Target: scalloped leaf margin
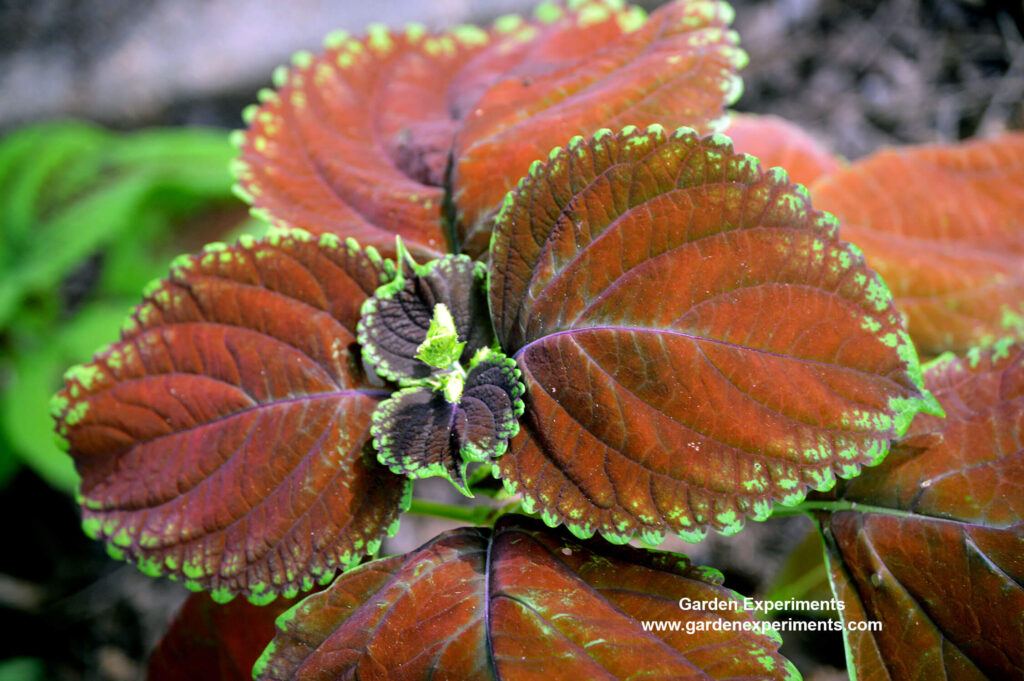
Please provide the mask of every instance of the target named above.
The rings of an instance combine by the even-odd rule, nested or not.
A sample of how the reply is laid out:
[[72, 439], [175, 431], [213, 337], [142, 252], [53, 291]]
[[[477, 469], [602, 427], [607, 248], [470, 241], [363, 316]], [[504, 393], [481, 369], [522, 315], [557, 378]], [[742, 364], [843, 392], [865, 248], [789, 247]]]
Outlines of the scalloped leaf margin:
[[499, 343], [519, 364], [527, 390], [521, 430], [494, 470], [512, 492], [523, 493], [526, 511], [538, 511], [550, 526], [563, 522], [580, 537], [599, 532], [612, 542], [626, 542], [637, 533], [646, 542], [659, 543], [668, 529], [694, 542], [710, 527], [727, 534], [740, 530], [744, 516], [768, 517], [773, 502], [797, 504], [810, 488], [822, 490], [880, 460], [917, 412], [939, 409], [922, 384], [918, 359], [883, 281], [866, 267], [857, 247], [839, 241], [835, 219], [812, 208], [804, 187], [791, 184], [781, 168], [762, 171], [754, 158], [735, 152], [722, 134], [703, 138], [685, 128], [670, 134], [655, 126], [576, 139], [536, 164], [505, 201], [491, 246], [490, 302]]
[[942, 145], [925, 145], [884, 150], [818, 179], [810, 188], [816, 204], [835, 213], [843, 222], [844, 236], [863, 248], [868, 263], [888, 281], [899, 309], [906, 315], [909, 333], [923, 356], [935, 357], [949, 350], [962, 355], [975, 346], [989, 347], [1005, 335], [1024, 341], [1024, 191], [1024, 132], [1007, 132], [993, 139]]
[[[232, 137], [242, 154], [235, 166], [238, 194], [253, 205], [255, 212], [277, 226], [352, 237], [389, 253], [396, 233], [418, 254], [438, 258], [455, 242], [475, 258], [486, 251], [493, 216], [505, 194], [541, 153], [574, 134], [593, 134], [601, 125], [656, 122], [713, 129], [723, 124], [726, 107], [738, 98], [743, 84], [735, 73], [747, 62], [734, 31], [727, 29], [734, 15], [728, 3], [706, 0], [682, 0], [665, 4], [647, 18], [643, 10], [618, 0], [586, 0], [539, 5], [530, 21], [514, 15], [500, 17], [487, 29], [464, 25], [439, 34], [413, 24], [401, 33], [373, 24], [362, 38], [339, 32], [328, 36], [322, 56], [301, 52], [274, 73], [275, 90], [260, 91], [260, 104], [247, 108], [242, 118], [250, 128]], [[445, 187], [451, 188], [459, 224], [451, 226]]]
[[331, 579], [336, 569], [355, 563], [378, 549], [382, 537], [397, 530], [398, 514], [409, 506], [411, 484], [378, 465], [369, 444], [372, 411], [387, 394], [366, 382], [355, 338], [360, 305], [374, 288], [394, 275], [394, 265], [352, 241], [294, 231], [272, 234], [262, 241], [244, 237], [237, 245], [214, 244], [198, 256], [184, 256], [175, 262], [169, 279], [153, 283], [123, 329], [122, 340], [99, 352], [91, 363], [72, 368], [52, 404], [60, 442], [68, 449], [82, 478], [80, 496], [86, 533], [106, 541], [110, 555], [132, 561], [148, 574], [180, 578], [193, 590], [209, 589], [216, 600], [225, 601], [240, 593], [255, 603], [270, 602], [278, 593], [290, 596]]
[[[340, 577], [330, 588], [307, 599], [277, 620], [278, 634], [253, 669], [257, 680], [382, 677], [412, 681], [436, 678], [523, 680], [549, 678], [556, 667], [560, 678], [635, 678], [638, 670], [663, 678], [724, 679], [799, 679], [796, 669], [778, 653], [778, 634], [760, 632], [747, 612], [727, 608], [679, 609], [679, 599], [738, 603], [740, 597], [723, 587], [718, 571], [692, 566], [683, 556], [624, 547], [612, 547], [598, 540], [582, 544], [565, 533], [552, 532], [535, 520], [507, 515], [493, 529], [463, 528], [446, 532], [411, 553], [372, 562]], [[708, 627], [698, 632], [646, 630], [642, 621], [673, 620]]]

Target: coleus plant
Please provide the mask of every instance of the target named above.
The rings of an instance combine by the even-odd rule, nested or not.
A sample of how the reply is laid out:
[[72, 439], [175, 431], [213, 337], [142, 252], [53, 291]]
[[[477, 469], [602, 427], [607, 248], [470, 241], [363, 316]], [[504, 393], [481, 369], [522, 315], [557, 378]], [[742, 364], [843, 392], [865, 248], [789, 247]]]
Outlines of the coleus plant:
[[[743, 60], [725, 3], [678, 0], [649, 16], [610, 0], [541, 5], [531, 20], [504, 16], [489, 28], [461, 27], [445, 33], [372, 27], [364, 37], [331, 34], [320, 56], [302, 53], [245, 114], [249, 129], [237, 136], [239, 192], [277, 229], [181, 258], [154, 284], [123, 328], [121, 340], [70, 372], [53, 404], [59, 437], [81, 473], [83, 524], [115, 556], [256, 611], [192, 600], [154, 658], [152, 678], [175, 678], [175, 656], [201, 637], [223, 651], [207, 669], [228, 679], [246, 669], [266, 641], [252, 633], [263, 618], [278, 617], [276, 634], [253, 668], [256, 678], [797, 678], [796, 670], [745, 611], [679, 609], [679, 602], [736, 599], [715, 569], [693, 566], [684, 556], [624, 544], [659, 544], [669, 532], [695, 542], [710, 529], [728, 534], [774, 513], [812, 513], [821, 528], [836, 595], [849, 604], [846, 621], [881, 619], [883, 632], [847, 632], [850, 668], [859, 678], [1022, 678], [1021, 347], [996, 340], [1020, 328], [1022, 139], [895, 153], [845, 167], [787, 124], [743, 116], [729, 124]], [[482, 522], [438, 536], [410, 554], [368, 561], [412, 504], [412, 479], [439, 475], [468, 495], [484, 494], [500, 479], [514, 507], [469, 514]], [[836, 218], [811, 206], [811, 194], [844, 219], [842, 236], [863, 235], [869, 261], [898, 284], [896, 298], [856, 245], [841, 240]], [[961, 360], [946, 354], [922, 374], [914, 341], [929, 354], [987, 344]], [[643, 621], [683, 620], [695, 630], [648, 631]], [[916, 184], [950, 190], [938, 208]], [[772, 160], [790, 158], [811, 193]], [[895, 163], [907, 185], [894, 186], [888, 166]], [[328, 586], [284, 611], [301, 593]]]

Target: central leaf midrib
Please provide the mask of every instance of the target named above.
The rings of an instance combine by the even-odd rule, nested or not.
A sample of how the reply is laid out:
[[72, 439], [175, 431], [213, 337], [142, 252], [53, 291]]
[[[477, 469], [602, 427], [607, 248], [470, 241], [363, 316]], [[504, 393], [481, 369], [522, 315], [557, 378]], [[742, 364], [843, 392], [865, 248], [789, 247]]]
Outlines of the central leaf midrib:
[[[361, 396], [370, 398], [387, 396], [387, 392], [377, 391], [367, 391], [349, 389], [294, 397], [270, 402], [260, 402], [236, 411], [209, 420], [143, 440], [138, 440], [111, 455], [119, 456], [140, 445], [153, 443], [165, 438], [182, 436], [194, 430], [211, 426], [261, 409], [281, 407], [293, 403], [326, 399], [341, 399], [348, 396]], [[182, 494], [191, 492], [204, 482], [209, 479], [235, 456], [234, 452], [220, 463], [210, 474], [203, 477], [192, 487], [167, 501], [140, 507], [103, 507], [102, 513], [121, 512], [137, 512], [153, 510], [179, 499]]]
[[[762, 453], [750, 452], [739, 446], [722, 440], [715, 436], [698, 430], [692, 425], [673, 420], [681, 426], [696, 433], [700, 436], [718, 443], [730, 449], [751, 454], [760, 459], [779, 460], [777, 457], [773, 457]], [[665, 472], [653, 469], [641, 462], [629, 457], [624, 453], [618, 450], [618, 448], [609, 444], [598, 438], [601, 443], [611, 451], [616, 453], [630, 461], [641, 466], [644, 470], [653, 475], [662, 477], [666, 477], [673, 480], [678, 480]], [[586, 494], [584, 488], [569, 474], [562, 461], [548, 455], [547, 447], [541, 447], [545, 457], [552, 465], [559, 469], [560, 473], [564, 476], [583, 493]], [[584, 431], [595, 437], [591, 430], [572, 413], [559, 403], [558, 408], [571, 419]], [[821, 466], [790, 461], [788, 462], [799, 467], [802, 471], [806, 469], [819, 469]], [[812, 424], [808, 424], [801, 421], [800, 423], [809, 427], [834, 432], [825, 426], [819, 426]], [[599, 363], [587, 354], [588, 359], [600, 368]], [[602, 369], [603, 372], [619, 385], [623, 385], [607, 373]], [[645, 405], [660, 412], [657, 408], [645, 401], [643, 401]], [[792, 420], [797, 420], [782, 413], [781, 415]], [[730, 493], [732, 492], [728, 490], [717, 490]], [[774, 500], [775, 496], [771, 493], [770, 498]], [[806, 489], [802, 494], [806, 496]], [[685, 484], [692, 484], [690, 481]], [[585, 350], [580, 349], [586, 354]], [[772, 483], [774, 486], [774, 479]]]
[[[540, 547], [544, 552], [558, 567], [565, 579], [583, 584], [585, 589], [591, 593], [609, 608], [625, 619], [636, 621], [634, 617], [606, 597], [599, 588], [593, 586], [556, 554], [546, 545], [536, 540], [532, 535], [517, 528], [503, 532], [513, 531], [526, 536], [535, 545]], [[590, 655], [568, 634], [564, 632], [550, 619], [520, 597], [505, 591], [496, 596], [511, 600], [533, 613], [540, 619], [547, 623], [566, 641], [582, 653], [583, 657], [606, 669], [600, 662]], [[643, 632], [647, 639], [658, 645], [698, 673], [707, 673], [690, 660], [685, 653], [672, 647], [664, 640], [647, 632]], [[498, 530], [491, 532], [488, 544], [488, 551], [485, 608], [488, 619], [490, 610], [490, 581], [493, 574], [490, 569], [491, 548]], [[485, 619], [489, 658], [495, 671], [495, 678], [500, 681], [491, 646], [491, 635], [489, 620]], [[649, 593], [629, 589], [624, 587], [623, 592], [636, 593], [654, 599], [659, 598]], [[656, 569], [645, 565], [649, 569]]]
[[601, 326], [586, 326], [564, 329], [543, 335], [527, 342], [516, 351], [512, 358], [519, 360], [522, 354], [534, 345], [559, 336], [594, 331], [664, 334], [686, 338], [695, 342], [704, 341], [737, 349], [771, 356], [835, 369], [843, 371], [869, 375], [900, 385], [887, 376], [874, 374], [855, 368], [814, 359], [785, 354], [764, 349], [749, 346], [687, 332], [669, 329], [643, 326], [599, 325]]

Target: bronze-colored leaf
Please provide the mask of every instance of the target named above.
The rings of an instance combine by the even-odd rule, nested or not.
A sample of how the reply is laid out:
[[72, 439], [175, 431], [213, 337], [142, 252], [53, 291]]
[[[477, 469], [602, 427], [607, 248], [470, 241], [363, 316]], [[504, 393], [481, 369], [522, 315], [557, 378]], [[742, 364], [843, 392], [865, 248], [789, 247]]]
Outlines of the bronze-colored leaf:
[[[439, 35], [414, 26], [399, 34], [375, 25], [364, 38], [330, 35], [324, 55], [298, 54], [292, 69], [280, 69], [275, 75], [276, 91], [264, 91], [260, 105], [246, 111], [249, 130], [235, 137], [243, 153], [236, 169], [241, 193], [275, 225], [353, 237], [390, 254], [396, 233], [417, 253], [435, 258], [452, 248], [478, 257], [487, 247], [493, 215], [503, 197], [536, 158], [576, 134], [590, 134], [604, 126], [660, 122], [671, 127], [684, 124], [710, 130], [742, 89], [736, 71], [746, 60], [729, 25], [733, 13], [727, 4], [713, 0], [678, 0], [661, 7], [646, 22], [643, 10], [615, 0], [585, 0], [564, 5], [543, 3], [530, 21], [514, 16], [500, 17], [488, 30], [465, 25]], [[451, 191], [458, 216], [444, 214], [445, 188]], [[446, 223], [457, 216], [458, 228]]]
[[816, 204], [840, 217], [843, 238], [857, 244], [864, 252], [868, 263], [889, 284], [899, 310], [906, 315], [909, 333], [922, 355], [935, 356], [945, 351], [963, 353], [973, 346], [988, 345], [1007, 335], [1024, 338], [1024, 133], [1017, 132], [987, 141], [885, 150], [816, 181], [811, 190]]
[[369, 445], [371, 413], [387, 394], [366, 384], [354, 336], [361, 304], [376, 286], [393, 275], [389, 264], [327, 234], [315, 241], [308, 233], [294, 232], [261, 240], [244, 239], [236, 246], [215, 245], [201, 255], [176, 261], [169, 279], [155, 283], [125, 326], [121, 341], [98, 353], [92, 363], [71, 369], [53, 404], [60, 439], [74, 459], [82, 480], [80, 491], [84, 526], [89, 535], [106, 540], [112, 555], [137, 562], [145, 572], [183, 578], [188, 587], [211, 589], [216, 600], [228, 600], [239, 592], [256, 603], [310, 589], [317, 580], [330, 580], [336, 569], [375, 552], [384, 534], [394, 530], [408, 490], [408, 482], [379, 466]]
[[390, 254], [398, 234], [414, 253], [436, 258], [449, 250], [442, 223], [443, 177], [457, 124], [449, 112], [450, 82], [469, 57], [490, 41], [487, 32], [469, 26], [439, 35], [414, 26], [399, 34], [375, 25], [364, 38], [334, 33], [326, 39], [326, 53], [315, 58], [304, 52], [296, 57], [293, 69], [275, 72], [276, 91], [263, 91], [260, 105], [245, 112], [250, 128], [238, 140], [242, 153], [235, 170], [243, 193], [274, 225], [350, 237]]
[[224, 604], [215, 603], [207, 594], [193, 594], [187, 599], [149, 659], [146, 681], [252, 681], [251, 669], [275, 633], [274, 621], [279, 615], [297, 603], [294, 599], [279, 599], [270, 605], [256, 606], [240, 599]]
[[728, 28], [734, 14], [727, 3], [704, 0], [679, 0], [664, 4], [645, 21], [637, 8], [615, 9], [615, 2], [577, 2], [569, 12], [550, 4], [542, 23], [531, 27], [531, 32], [516, 31], [477, 57], [468, 68], [481, 93], [465, 111], [464, 121], [457, 134], [452, 191], [459, 216], [461, 248], [473, 256], [484, 252], [489, 244], [492, 222], [504, 196], [529, 169], [532, 162], [545, 157], [550, 150], [577, 135], [590, 136], [602, 128], [618, 129], [630, 125], [645, 127], [656, 122], [670, 129], [684, 125], [711, 132], [725, 117], [725, 108], [739, 97], [742, 87], [737, 72], [747, 61], [735, 33]]
[[767, 517], [773, 501], [799, 503], [808, 488], [824, 489], [880, 460], [917, 411], [936, 407], [922, 387], [917, 357], [884, 285], [853, 246], [839, 241], [834, 219], [812, 208], [805, 190], [778, 169], [763, 171], [752, 157], [734, 153], [727, 137], [703, 137], [683, 128], [671, 135], [654, 126], [576, 139], [535, 167], [508, 198], [498, 219], [491, 251], [490, 307], [500, 343], [521, 367], [527, 391], [522, 429], [498, 464], [502, 478], [550, 523], [564, 522], [582, 537], [599, 530], [606, 538], [626, 542], [635, 532], [656, 543], [670, 530], [695, 541], [709, 526], [725, 533], [739, 531], [746, 516]]
[[[584, 543], [523, 517], [504, 516], [494, 529], [464, 528], [444, 533], [410, 554], [372, 562], [340, 577], [329, 589], [307, 599], [278, 620], [278, 635], [254, 668], [254, 678], [266, 680], [381, 679], [408, 681], [435, 679], [526, 681], [530, 680], [631, 679], [799, 679], [796, 669], [776, 651], [780, 641], [775, 632], [763, 633], [740, 605], [737, 595], [721, 586], [721, 575], [714, 570], [691, 566], [684, 556], [609, 545], [597, 540]], [[675, 628], [653, 626], [657, 622], [677, 624]], [[682, 599], [693, 609], [679, 608]]]
[[973, 353], [965, 360], [942, 358], [926, 370], [925, 381], [947, 411], [947, 419], [920, 416], [882, 465], [849, 482], [840, 495], [841, 502], [853, 502], [853, 508], [820, 514], [835, 593], [846, 602], [845, 622], [881, 622], [881, 631], [846, 631], [848, 657], [860, 681], [899, 681], [915, 679], [1001, 680], [1024, 679], [1024, 449], [1024, 347], [1003, 343], [992, 352]]
[[749, 114], [732, 114], [729, 126], [723, 131], [733, 142], [735, 150], [757, 157], [763, 168], [778, 166], [784, 168], [792, 181], [809, 186], [820, 177], [841, 168], [839, 158], [808, 133], [793, 123], [777, 116]]

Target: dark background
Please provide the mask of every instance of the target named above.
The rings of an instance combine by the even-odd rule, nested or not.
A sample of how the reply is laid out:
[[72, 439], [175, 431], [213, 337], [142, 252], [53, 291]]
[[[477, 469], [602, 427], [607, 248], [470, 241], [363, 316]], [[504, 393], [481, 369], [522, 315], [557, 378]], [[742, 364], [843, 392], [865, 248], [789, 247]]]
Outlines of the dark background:
[[[298, 49], [316, 50], [327, 31], [341, 27], [358, 34], [372, 20], [395, 26], [414, 20], [437, 28], [460, 22], [482, 23], [507, 12], [528, 12], [533, 2], [455, 0], [370, 2], [295, 0], [287, 3], [253, 0], [0, 0], [0, 134], [41, 119], [77, 116], [125, 130], [156, 125], [207, 125], [228, 128], [241, 127], [240, 112], [268, 82], [271, 70]], [[951, 141], [1024, 126], [1024, 39], [1024, 3], [953, 0], [894, 0], [878, 3], [849, 0], [752, 0], [733, 3], [742, 44], [751, 57], [738, 110], [777, 114], [803, 125], [835, 152], [854, 160], [886, 145]], [[126, 681], [142, 678], [145, 658], [185, 592], [178, 584], [146, 578], [133, 568], [109, 561], [101, 547], [80, 533], [75, 503], [24, 471], [0, 495], [5, 550], [0, 551], [0, 621], [7, 632], [0, 638], [0, 658], [29, 657], [44, 661], [16, 668], [0, 666], [0, 681], [33, 679]], [[713, 537], [697, 545], [665, 544], [726, 572], [727, 585], [747, 595], [769, 591], [787, 553], [805, 537], [810, 522], [793, 519], [752, 525], [734, 538]], [[809, 680], [846, 679], [840, 635], [813, 634], [787, 640], [784, 650]], [[408, 516], [385, 551], [406, 551], [452, 524]], [[458, 497], [446, 482], [433, 480], [417, 483], [417, 494], [451, 502]]]

